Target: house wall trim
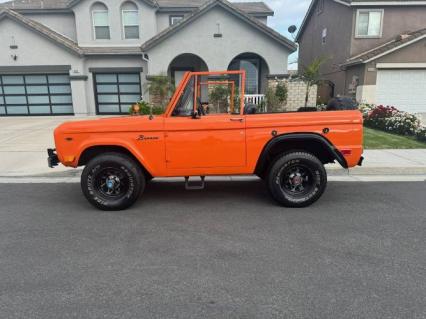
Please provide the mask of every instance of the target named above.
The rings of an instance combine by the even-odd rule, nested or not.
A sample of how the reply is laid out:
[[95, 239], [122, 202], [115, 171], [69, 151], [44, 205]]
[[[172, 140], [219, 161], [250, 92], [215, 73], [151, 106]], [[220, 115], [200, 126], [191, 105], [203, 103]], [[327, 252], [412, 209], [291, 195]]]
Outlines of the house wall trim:
[[143, 68], [141, 67], [115, 67], [107, 68], [109, 67], [105, 68], [89, 68], [89, 72], [94, 73], [118, 73], [133, 72], [137, 72], [141, 73], [143, 72]]
[[422, 69], [426, 68], [426, 63], [377, 63], [376, 66], [377, 69]]
[[64, 72], [68, 73], [71, 69], [71, 65], [31, 65], [27, 66], [0, 66], [0, 73], [55, 73]]

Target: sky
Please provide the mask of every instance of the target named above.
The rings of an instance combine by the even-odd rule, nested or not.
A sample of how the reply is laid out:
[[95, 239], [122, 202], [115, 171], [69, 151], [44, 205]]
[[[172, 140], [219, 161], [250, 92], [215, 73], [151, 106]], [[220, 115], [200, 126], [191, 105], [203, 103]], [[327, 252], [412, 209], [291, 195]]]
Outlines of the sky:
[[[275, 15], [273, 17], [269, 17], [269, 26], [281, 33], [290, 39], [292, 39], [291, 35], [287, 33], [288, 26], [295, 25], [299, 28], [302, 21], [311, 1], [312, 0], [263, 0], [263, 1], [267, 3], [269, 7], [275, 11]], [[296, 60], [297, 62], [297, 53], [295, 53], [290, 56], [289, 61], [289, 68], [293, 69], [297, 67]], [[262, 0], [232, 0], [232, 2], [251, 2], [262, 1]], [[0, 3], [7, 1], [5, 0], [0, 0]]]
[[[311, 0], [263, 0], [276, 14], [272, 17], [269, 16], [268, 25], [288, 38], [293, 40], [292, 36], [287, 32], [288, 26], [295, 25], [299, 28], [307, 11], [310, 4]], [[296, 52], [289, 57], [289, 69], [297, 69], [297, 60], [298, 56]], [[250, 2], [263, 1], [261, 0], [232, 0], [232, 2]], [[294, 37], [297, 33], [297, 30], [294, 35]]]

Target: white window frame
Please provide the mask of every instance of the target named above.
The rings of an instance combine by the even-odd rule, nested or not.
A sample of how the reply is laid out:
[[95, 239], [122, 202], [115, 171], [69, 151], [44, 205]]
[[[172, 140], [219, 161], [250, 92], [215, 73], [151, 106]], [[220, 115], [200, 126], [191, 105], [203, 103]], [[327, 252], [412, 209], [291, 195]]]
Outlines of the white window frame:
[[[93, 35], [94, 40], [99, 41], [107, 41], [111, 39], [111, 26], [110, 28], [111, 22], [110, 24], [109, 10], [92, 10], [91, 13], [92, 17], [92, 21]], [[108, 19], [109, 38], [110, 39], [98, 39], [96, 33], [95, 17], [95, 13], [107, 13]]]
[[170, 15], [170, 20], [169, 18], [170, 24], [170, 26], [172, 26], [176, 24], [176, 23], [173, 23], [173, 19], [177, 18], [180, 20], [177, 23], [178, 23], [184, 19], [185, 18], [184, 15]]
[[[138, 22], [137, 24], [133, 25], [125, 25], [125, 21], [124, 14], [127, 12], [136, 12], [139, 18], [139, 10], [135, 9], [124, 9], [126, 10], [122, 10], [122, 27], [123, 39], [134, 40], [140, 39], [140, 23]], [[138, 28], [138, 38], [133, 38], [129, 39], [126, 37], [125, 28], [126, 26], [130, 27], [134, 27], [137, 26]]]
[[[355, 29], [355, 38], [380, 38], [382, 37], [383, 29], [384, 13], [384, 9], [358, 9], [356, 14]], [[380, 30], [379, 35], [360, 35], [359, 32], [359, 17], [361, 13], [369, 13], [372, 12], [380, 12], [381, 16], [380, 26]]]

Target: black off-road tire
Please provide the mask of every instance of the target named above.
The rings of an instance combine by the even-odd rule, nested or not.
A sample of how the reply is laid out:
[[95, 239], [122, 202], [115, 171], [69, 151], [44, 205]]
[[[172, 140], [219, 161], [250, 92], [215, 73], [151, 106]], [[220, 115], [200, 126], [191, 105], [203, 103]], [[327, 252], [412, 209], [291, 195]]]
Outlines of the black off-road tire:
[[[272, 197], [280, 204], [286, 207], [299, 208], [306, 207], [314, 203], [321, 197], [325, 190], [327, 185], [327, 174], [323, 164], [318, 158], [311, 154], [306, 152], [292, 152], [277, 158], [270, 167], [268, 172], [266, 181], [268, 189]], [[298, 185], [302, 179], [301, 184], [295, 187], [295, 178]], [[300, 172], [304, 172], [302, 175]]]
[[[97, 208], [106, 211], [114, 211], [125, 210], [134, 204], [138, 199], [145, 188], [146, 183], [144, 175], [140, 166], [134, 159], [124, 154], [111, 152], [97, 156], [89, 161], [83, 171], [81, 178], [81, 187], [84, 195], [91, 204]], [[113, 184], [114, 190], [108, 188]]]

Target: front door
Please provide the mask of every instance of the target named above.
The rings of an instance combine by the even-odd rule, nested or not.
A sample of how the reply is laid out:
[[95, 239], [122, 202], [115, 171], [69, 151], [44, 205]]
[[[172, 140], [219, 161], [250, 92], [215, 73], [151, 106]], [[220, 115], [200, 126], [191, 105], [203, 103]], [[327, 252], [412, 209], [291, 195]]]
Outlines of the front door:
[[[230, 99], [235, 99], [234, 93], [224, 81], [208, 81], [208, 76], [191, 76], [178, 101], [172, 113], [165, 119], [166, 141], [166, 154], [167, 168], [172, 170], [187, 169], [203, 169], [216, 168], [231, 168], [244, 167], [246, 163], [245, 122], [244, 116], [240, 115], [240, 107], [236, 107]], [[216, 85], [209, 85], [212, 83], [221, 83]]]

